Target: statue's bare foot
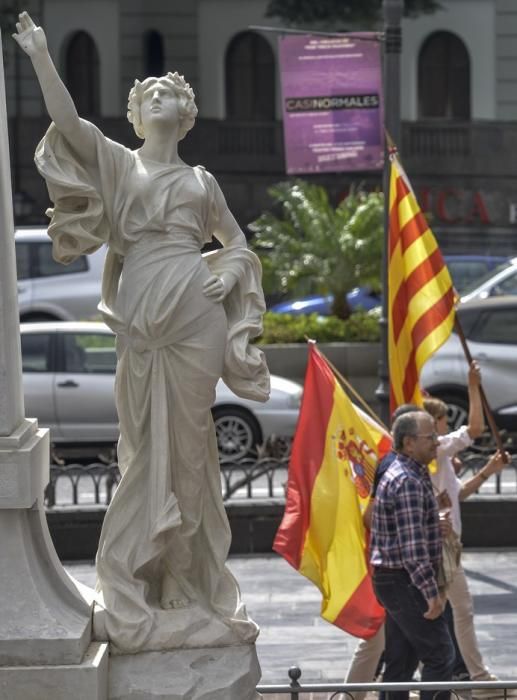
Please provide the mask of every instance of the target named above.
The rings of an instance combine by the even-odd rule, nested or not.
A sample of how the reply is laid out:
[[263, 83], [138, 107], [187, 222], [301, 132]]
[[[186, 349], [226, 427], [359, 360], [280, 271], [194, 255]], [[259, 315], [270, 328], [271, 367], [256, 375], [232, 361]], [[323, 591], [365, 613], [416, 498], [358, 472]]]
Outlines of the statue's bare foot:
[[192, 605], [192, 601], [186, 596], [181, 588], [170, 574], [166, 574], [163, 579], [162, 585], [161, 606], [164, 609], [181, 609], [186, 608]]
[[179, 610], [183, 608], [188, 608], [193, 603], [187, 598], [174, 598], [173, 600], [169, 600], [162, 597], [161, 605], [164, 610]]

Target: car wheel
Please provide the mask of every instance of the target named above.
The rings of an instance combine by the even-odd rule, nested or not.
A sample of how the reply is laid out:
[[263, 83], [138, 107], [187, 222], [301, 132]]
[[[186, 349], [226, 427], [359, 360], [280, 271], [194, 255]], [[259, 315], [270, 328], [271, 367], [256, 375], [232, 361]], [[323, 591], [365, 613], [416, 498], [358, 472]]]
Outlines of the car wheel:
[[239, 407], [228, 406], [213, 409], [213, 415], [218, 447], [220, 459], [225, 461], [242, 459], [254, 450], [255, 446], [261, 442], [262, 437], [260, 427], [257, 421], [251, 413]]
[[448, 425], [453, 431], [468, 423], [468, 398], [459, 394], [446, 393], [436, 396], [448, 405]]

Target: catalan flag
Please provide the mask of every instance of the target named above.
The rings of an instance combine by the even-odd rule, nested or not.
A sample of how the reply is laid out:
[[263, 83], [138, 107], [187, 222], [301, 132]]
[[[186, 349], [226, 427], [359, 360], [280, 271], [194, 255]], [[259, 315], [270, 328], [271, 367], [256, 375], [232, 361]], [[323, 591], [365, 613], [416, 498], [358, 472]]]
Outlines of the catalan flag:
[[289, 467], [285, 513], [272, 548], [319, 588], [323, 596], [321, 614], [323, 618], [351, 634], [364, 638], [372, 637], [384, 620], [384, 613], [374, 594], [366, 554], [367, 542], [361, 515], [361, 500], [366, 503], [377, 462], [391, 447], [391, 438], [383, 428], [350, 402], [321, 353], [310, 343], [303, 399]]
[[419, 384], [419, 374], [426, 361], [447, 339], [453, 329], [455, 294], [450, 276], [434, 236], [419, 206], [405, 174], [395, 155], [391, 157], [389, 216], [388, 294], [389, 311], [388, 342], [390, 385], [390, 406], [392, 411], [402, 403], [422, 404], [422, 396]]

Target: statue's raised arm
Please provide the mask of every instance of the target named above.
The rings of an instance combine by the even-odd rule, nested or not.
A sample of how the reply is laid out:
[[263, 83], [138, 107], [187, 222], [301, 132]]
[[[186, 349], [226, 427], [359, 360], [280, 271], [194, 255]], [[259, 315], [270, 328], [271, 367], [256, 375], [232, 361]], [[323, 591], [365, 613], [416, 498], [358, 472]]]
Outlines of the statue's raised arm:
[[45, 33], [41, 27], [36, 26], [27, 12], [22, 12], [19, 16], [19, 21], [16, 26], [17, 30], [13, 37], [23, 50], [30, 58], [34, 67], [42, 92], [49, 115], [60, 132], [73, 146], [76, 152], [85, 163], [91, 163], [95, 156], [95, 152], [89, 131], [83, 127], [72, 99], [61, 79], [49, 54]]

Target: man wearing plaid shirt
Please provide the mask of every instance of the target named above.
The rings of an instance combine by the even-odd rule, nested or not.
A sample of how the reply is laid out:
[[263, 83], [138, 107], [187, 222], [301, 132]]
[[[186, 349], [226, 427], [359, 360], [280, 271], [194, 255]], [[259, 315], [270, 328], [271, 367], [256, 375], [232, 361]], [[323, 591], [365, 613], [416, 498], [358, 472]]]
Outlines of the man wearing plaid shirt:
[[[376, 494], [372, 519], [370, 560], [374, 568], [373, 581], [377, 597], [386, 610], [386, 669], [383, 682], [406, 682], [412, 680], [397, 672], [397, 663], [389, 664], [390, 649], [413, 648], [423, 665], [421, 679], [428, 682], [451, 680], [455, 654], [447, 624], [442, 614], [445, 602], [438, 589], [436, 577], [442, 549], [438, 509], [427, 466], [436, 457], [437, 437], [433, 419], [421, 411], [399, 416], [392, 427], [393, 445], [397, 457], [381, 479]], [[449, 693], [438, 694], [434, 691], [422, 691], [422, 700], [448, 700]], [[390, 700], [404, 700], [409, 696], [407, 692], [389, 692]]]

